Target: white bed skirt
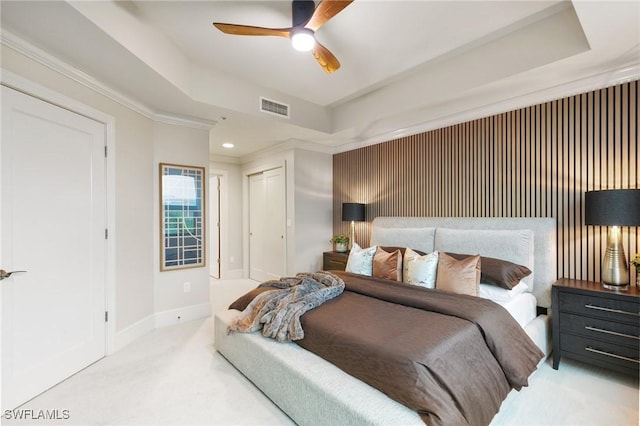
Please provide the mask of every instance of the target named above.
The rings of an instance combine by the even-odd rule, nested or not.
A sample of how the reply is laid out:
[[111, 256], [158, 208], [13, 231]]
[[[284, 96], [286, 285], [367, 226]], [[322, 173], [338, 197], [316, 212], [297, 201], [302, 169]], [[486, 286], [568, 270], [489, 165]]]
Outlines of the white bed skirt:
[[[320, 422], [324, 424], [343, 425], [425, 425], [416, 412], [389, 398], [380, 391], [349, 375], [325, 360], [293, 343], [279, 343], [258, 333], [237, 333], [227, 334], [227, 324], [240, 312], [235, 309], [216, 313], [214, 320], [216, 349], [299, 425], [316, 425]], [[539, 316], [524, 329], [534, 342], [548, 355], [551, 347], [547, 332], [549, 324], [547, 316]]]

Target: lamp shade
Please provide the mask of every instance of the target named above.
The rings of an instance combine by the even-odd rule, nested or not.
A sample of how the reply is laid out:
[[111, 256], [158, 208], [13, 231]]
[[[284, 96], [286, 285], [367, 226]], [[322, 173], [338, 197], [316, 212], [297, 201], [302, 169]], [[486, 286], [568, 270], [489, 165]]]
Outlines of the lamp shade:
[[585, 221], [587, 225], [614, 226], [640, 226], [640, 189], [619, 189], [617, 190], [611, 190], [589, 191], [585, 193]]
[[365, 221], [365, 204], [359, 203], [342, 203], [342, 221]]

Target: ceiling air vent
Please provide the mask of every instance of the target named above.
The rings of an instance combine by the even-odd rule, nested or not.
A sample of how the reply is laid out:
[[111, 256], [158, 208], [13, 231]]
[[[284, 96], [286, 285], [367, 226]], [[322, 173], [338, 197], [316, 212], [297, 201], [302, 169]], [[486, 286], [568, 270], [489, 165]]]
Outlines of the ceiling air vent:
[[290, 117], [289, 112], [289, 105], [285, 104], [262, 97], [260, 97], [260, 110], [263, 112], [276, 115], [280, 117], [288, 118]]

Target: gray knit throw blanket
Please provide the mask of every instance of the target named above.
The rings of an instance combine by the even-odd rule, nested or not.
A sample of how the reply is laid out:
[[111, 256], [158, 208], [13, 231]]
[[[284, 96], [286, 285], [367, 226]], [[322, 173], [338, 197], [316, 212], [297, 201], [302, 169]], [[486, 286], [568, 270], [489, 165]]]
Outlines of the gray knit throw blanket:
[[277, 287], [277, 290], [266, 291], [258, 295], [230, 324], [229, 331], [246, 332], [253, 332], [262, 328], [262, 334], [281, 342], [304, 339], [304, 334], [299, 318], [306, 312], [339, 295], [343, 292], [345, 285], [343, 280], [334, 274], [324, 271], [313, 273], [299, 273], [294, 277], [287, 277], [262, 283], [259, 287]]

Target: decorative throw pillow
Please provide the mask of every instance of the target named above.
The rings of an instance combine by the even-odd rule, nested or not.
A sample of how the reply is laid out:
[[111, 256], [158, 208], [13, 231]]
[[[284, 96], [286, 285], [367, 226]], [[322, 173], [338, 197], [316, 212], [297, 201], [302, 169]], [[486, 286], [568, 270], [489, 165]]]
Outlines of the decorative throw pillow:
[[363, 249], [355, 242], [349, 254], [345, 271], [347, 272], [369, 276], [372, 276], [373, 260], [377, 247], [375, 246]]
[[478, 296], [478, 291], [481, 272], [481, 264], [479, 255], [472, 256], [458, 260], [441, 251], [438, 257], [438, 263], [436, 284], [436, 288], [442, 290], [460, 294], [465, 294], [474, 296]]
[[[481, 261], [482, 268], [481, 275], [481, 282], [487, 284], [491, 284], [509, 290], [519, 284], [521, 280], [531, 274], [531, 270], [527, 267], [510, 262], [505, 260], [482, 256]], [[465, 254], [447, 253], [449, 255], [459, 260], [470, 256]]]
[[404, 255], [403, 276], [403, 281], [408, 284], [417, 285], [429, 288], [435, 288], [438, 263], [438, 253], [437, 251], [427, 254], [421, 255], [417, 252], [409, 248], [407, 248]]
[[378, 247], [375, 253], [373, 260], [372, 274], [375, 277], [398, 281], [402, 281], [402, 256], [401, 252], [398, 248], [392, 252], [388, 252], [379, 247]]

